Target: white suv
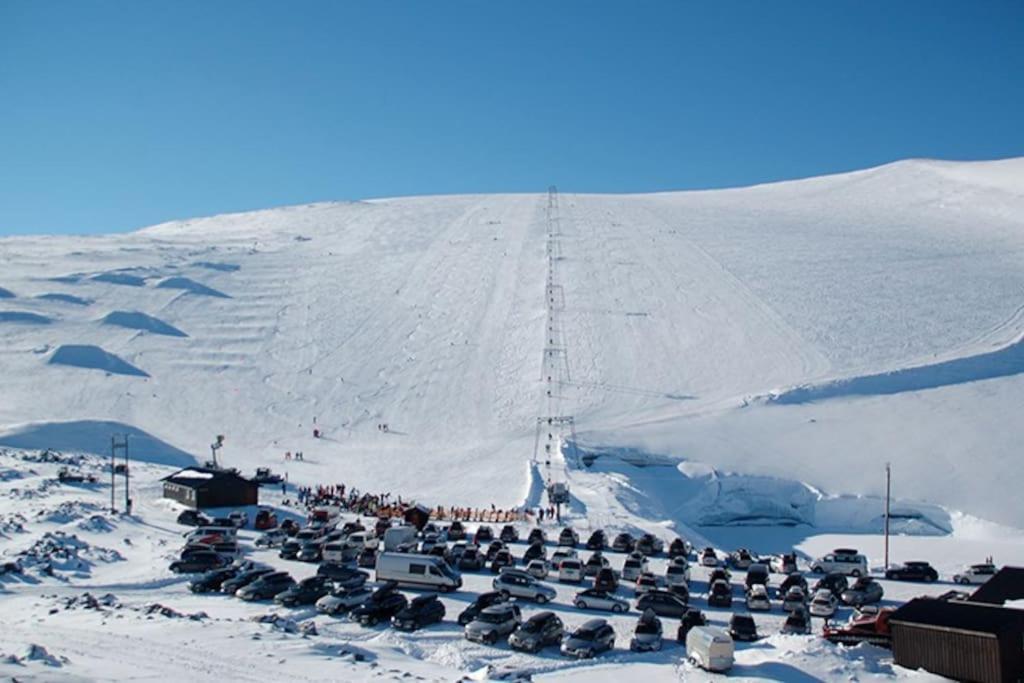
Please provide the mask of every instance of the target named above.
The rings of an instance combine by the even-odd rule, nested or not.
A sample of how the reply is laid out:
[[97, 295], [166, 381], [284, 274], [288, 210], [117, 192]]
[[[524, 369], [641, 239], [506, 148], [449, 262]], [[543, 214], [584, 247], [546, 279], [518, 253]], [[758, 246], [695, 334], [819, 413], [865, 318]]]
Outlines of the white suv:
[[969, 566], [960, 573], [954, 576], [954, 582], [961, 584], [983, 584], [993, 577], [997, 571], [995, 565], [990, 563], [984, 563]]
[[825, 574], [838, 573], [850, 575], [856, 577], [866, 576], [869, 572], [867, 558], [854, 549], [844, 548], [838, 548], [831, 553], [815, 560], [811, 566], [812, 573]]

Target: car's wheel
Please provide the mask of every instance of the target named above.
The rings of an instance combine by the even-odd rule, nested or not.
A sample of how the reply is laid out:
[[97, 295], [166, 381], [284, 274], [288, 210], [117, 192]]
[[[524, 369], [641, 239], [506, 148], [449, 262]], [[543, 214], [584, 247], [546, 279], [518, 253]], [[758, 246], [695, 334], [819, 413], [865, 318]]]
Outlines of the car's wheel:
[[855, 568], [852, 572], [851, 570], [851, 575], [856, 578], [860, 578], [861, 574], [860, 570], [856, 569]]
[[378, 619], [375, 617], [369, 617], [367, 620], [366, 625], [369, 626], [376, 626], [378, 623]]
[[929, 575], [924, 578], [927, 583], [931, 583], [937, 580], [937, 576], [935, 575]]
[[549, 598], [545, 595], [539, 593], [536, 597], [536, 601], [540, 604], [544, 604], [548, 602]]
[[616, 613], [620, 613], [624, 612], [624, 608], [622, 605], [618, 604], [614, 604], [612, 608], [612, 611]]
[[815, 574], [823, 574], [824, 572], [821, 566], [814, 566], [811, 571]]
[[967, 578], [966, 577], [962, 577], [956, 581], [962, 585], [967, 585], [969, 582]]
[[575, 606], [580, 609], [587, 609], [587, 604], [585, 601], [579, 600], [575, 602]]
[[497, 633], [492, 631], [487, 634], [482, 638], [484, 642], [489, 645], [494, 645], [497, 643], [498, 637]]
[[510, 599], [511, 595], [509, 591], [505, 590], [501, 590], [500, 593], [504, 601], [508, 601]]

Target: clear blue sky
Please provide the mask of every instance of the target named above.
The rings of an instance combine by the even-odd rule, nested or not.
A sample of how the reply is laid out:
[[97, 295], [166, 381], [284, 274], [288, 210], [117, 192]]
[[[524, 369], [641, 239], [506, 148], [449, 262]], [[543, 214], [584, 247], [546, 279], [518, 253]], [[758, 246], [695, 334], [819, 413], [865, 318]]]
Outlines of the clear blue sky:
[[122, 231], [170, 219], [312, 201], [417, 194], [544, 190], [552, 182], [569, 191], [621, 192], [730, 186], [854, 169], [908, 157], [979, 159], [1024, 155], [1024, 1], [676, 1], [340, 2], [0, 0], [0, 233]]

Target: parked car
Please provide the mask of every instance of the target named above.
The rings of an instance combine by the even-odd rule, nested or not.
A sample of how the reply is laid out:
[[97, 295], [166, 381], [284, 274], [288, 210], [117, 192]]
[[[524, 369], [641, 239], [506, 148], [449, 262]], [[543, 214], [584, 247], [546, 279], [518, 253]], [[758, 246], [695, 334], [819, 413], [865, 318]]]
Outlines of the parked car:
[[732, 601], [732, 589], [730, 584], [726, 581], [720, 579], [710, 583], [707, 601], [710, 607], [731, 607]]
[[573, 605], [580, 609], [587, 609], [608, 610], [613, 612], [622, 613], [629, 610], [629, 603], [625, 600], [620, 598], [609, 592], [595, 589], [590, 589], [579, 592], [575, 597]]
[[235, 576], [224, 581], [221, 586], [221, 592], [230, 595], [235, 595], [238, 590], [261, 577], [271, 573], [276, 570], [270, 567], [261, 566], [240, 572]]
[[938, 580], [938, 573], [927, 561], [908, 561], [902, 565], [885, 570], [885, 578], [891, 580], [934, 582]]
[[460, 588], [463, 583], [462, 575], [450, 566], [446, 560], [437, 557], [394, 552], [386, 552], [378, 555], [375, 568], [375, 576], [378, 581], [392, 581], [400, 584], [426, 588], [447, 592]]
[[627, 557], [624, 561], [623, 567], [621, 575], [622, 579], [628, 581], [636, 581], [641, 574], [648, 571], [648, 562], [646, 557], [638, 553], [633, 553]]
[[639, 597], [636, 608], [640, 611], [651, 610], [660, 617], [681, 617], [689, 611], [688, 600], [672, 592], [661, 590], [652, 590]]
[[409, 632], [417, 630], [431, 624], [441, 622], [446, 614], [444, 605], [438, 598], [437, 594], [432, 593], [415, 597], [409, 604], [394, 615], [391, 620], [393, 627], [399, 630]]
[[464, 628], [464, 635], [467, 640], [493, 645], [497, 643], [500, 638], [511, 635], [518, 627], [522, 621], [520, 608], [517, 604], [502, 602], [487, 607], [477, 614]]
[[248, 515], [245, 511], [235, 510], [230, 513], [228, 517], [237, 528], [244, 528], [248, 526]]
[[610, 567], [610, 562], [603, 554], [601, 551], [594, 551], [584, 564], [584, 575], [587, 577], [591, 577], [596, 576], [599, 571], [603, 568]]
[[826, 589], [833, 593], [838, 598], [841, 596], [842, 592], [846, 590], [849, 584], [846, 575], [838, 573], [832, 573], [826, 575], [820, 579], [814, 584], [813, 589], [816, 592], [822, 589]]
[[867, 558], [855, 549], [845, 548], [838, 548], [831, 553], [815, 560], [811, 566], [811, 571], [818, 574], [841, 573], [855, 577], [866, 576], [869, 572]]
[[303, 545], [305, 543], [296, 536], [285, 540], [280, 546], [278, 556], [282, 559], [295, 560]]
[[734, 641], [745, 642], [751, 642], [755, 641], [759, 638], [755, 622], [752, 616], [748, 614], [733, 614], [730, 620], [729, 632]]
[[609, 623], [603, 619], [594, 619], [588, 621], [567, 636], [562, 643], [560, 650], [563, 655], [582, 659], [591, 658], [602, 652], [613, 649], [615, 640], [615, 632]]
[[706, 626], [698, 626], [691, 629], [686, 637], [686, 649], [688, 658], [697, 666], [706, 670], [719, 673], [728, 671], [734, 664], [734, 645], [731, 635], [724, 629]]
[[690, 595], [689, 589], [687, 584], [675, 583], [677, 584], [671, 584], [666, 587], [667, 592], [677, 596], [685, 602], [689, 603]]
[[755, 584], [747, 590], [746, 599], [747, 609], [751, 611], [771, 611], [771, 602], [768, 594], [767, 587], [761, 584]]
[[645, 533], [638, 538], [635, 544], [635, 551], [643, 554], [646, 556], [655, 556], [661, 554], [664, 550], [664, 544], [661, 539], [649, 533]]
[[688, 558], [692, 551], [692, 545], [687, 541], [678, 537], [670, 543], [668, 550], [668, 557], [673, 558], [679, 557]]
[[275, 603], [290, 607], [293, 606], [314, 604], [322, 597], [328, 594], [333, 587], [329, 577], [317, 575], [304, 579], [278, 594], [274, 598]]
[[194, 593], [199, 593], [218, 592], [225, 581], [238, 575], [241, 571], [239, 567], [235, 566], [221, 568], [210, 570], [195, 578], [189, 584], [189, 590]]
[[320, 540], [313, 540], [303, 544], [297, 554], [295, 559], [304, 562], [320, 562], [323, 544]]
[[745, 584], [748, 589], [757, 584], [767, 586], [769, 582], [769, 570], [768, 566], [762, 563], [755, 563], [748, 566]]
[[633, 552], [635, 545], [635, 540], [631, 534], [624, 532], [617, 535], [612, 542], [612, 548], [614, 551], [628, 553]]
[[677, 642], [685, 643], [689, 632], [693, 628], [697, 626], [703, 626], [707, 624], [707, 620], [704, 614], [697, 608], [691, 607], [682, 615], [680, 625], [677, 631]]
[[503, 568], [516, 566], [514, 557], [509, 549], [503, 548], [497, 552], [491, 562], [491, 572], [495, 574], [499, 573]]
[[662, 637], [663, 631], [662, 622], [652, 610], [645, 610], [639, 618], [634, 630], [634, 634], [630, 643], [630, 650], [636, 652], [647, 652], [660, 650], [662, 646]]
[[688, 585], [690, 578], [690, 569], [687, 561], [684, 559], [682, 563], [676, 562], [672, 562], [667, 565], [665, 579], [667, 585]]
[[212, 550], [200, 550], [189, 554], [187, 557], [172, 562], [169, 567], [170, 571], [177, 573], [193, 573], [206, 572], [224, 567], [231, 563], [231, 559]]
[[706, 547], [701, 551], [700, 560], [702, 566], [709, 567], [717, 567], [719, 564], [719, 559], [714, 549], [710, 547]]
[[796, 610], [805, 609], [807, 605], [807, 594], [804, 588], [798, 585], [793, 585], [783, 594], [782, 601], [782, 608], [784, 612], [791, 612]]
[[460, 521], [453, 521], [449, 527], [447, 533], [447, 537], [449, 541], [458, 541], [466, 538], [466, 532], [464, 527]]
[[503, 549], [507, 549], [505, 543], [499, 540], [490, 541], [485, 554], [485, 562], [491, 562], [498, 552]]
[[547, 646], [561, 644], [564, 634], [564, 625], [562, 621], [555, 613], [548, 611], [543, 611], [532, 616], [518, 626], [508, 639], [510, 647], [515, 650], [533, 653], [537, 653]]
[[709, 585], [717, 581], [724, 581], [727, 583], [731, 583], [731, 573], [725, 568], [719, 567], [714, 569], [709, 573], [708, 580]]
[[884, 594], [883, 586], [874, 579], [870, 577], [861, 577], [842, 593], [841, 597], [843, 604], [860, 607], [864, 605], [873, 604], [880, 602]]
[[562, 561], [566, 559], [578, 559], [578, 555], [575, 549], [569, 548], [563, 546], [558, 548], [552, 555], [550, 559], [550, 564], [553, 569], [558, 569]]
[[348, 611], [366, 602], [374, 592], [366, 586], [356, 587], [336, 587], [333, 591], [317, 600], [315, 604], [317, 610], [322, 613], [330, 615], [337, 615]]
[[641, 596], [646, 593], [657, 588], [658, 584], [657, 579], [653, 573], [645, 572], [636, 579], [634, 590], [634, 595], [637, 597]]
[[479, 525], [474, 535], [474, 544], [482, 547], [485, 543], [489, 543], [494, 540], [494, 533], [492, 528], [488, 525]]
[[350, 588], [364, 585], [369, 578], [368, 573], [357, 569], [334, 563], [323, 563], [318, 567], [317, 575], [330, 579], [335, 586]]
[[838, 608], [839, 601], [833, 592], [824, 588], [816, 591], [810, 603], [809, 610], [812, 616], [827, 618], [833, 617]]
[[537, 579], [544, 579], [548, 578], [549, 570], [547, 561], [542, 559], [536, 559], [530, 561], [526, 566], [526, 571]]
[[492, 582], [493, 588], [509, 596], [536, 601], [543, 604], [548, 602], [556, 597], [556, 592], [553, 588], [542, 583], [532, 575], [524, 571], [506, 567]]
[[791, 574], [798, 571], [798, 565], [795, 553], [788, 553], [770, 558], [769, 565], [772, 572], [783, 574]]
[[605, 533], [602, 529], [597, 529], [591, 533], [586, 543], [586, 548], [590, 550], [600, 551], [605, 549], [607, 545], [607, 537]]
[[558, 543], [559, 546], [573, 547], [573, 548], [579, 544], [579, 534], [571, 527], [564, 527], [559, 534]]
[[254, 541], [255, 547], [271, 548], [280, 546], [288, 537], [286, 532], [280, 528], [274, 528], [266, 531]]
[[279, 526], [289, 537], [295, 536], [300, 530], [299, 524], [294, 519], [284, 519]]
[[547, 542], [546, 533], [539, 527], [531, 530], [528, 535], [527, 542], [530, 546], [536, 543], [544, 544]]
[[594, 578], [593, 589], [609, 592], [613, 592], [617, 590], [619, 582], [619, 576], [612, 568], [608, 567], [600, 570]]
[[210, 519], [201, 513], [195, 510], [185, 510], [177, 516], [177, 523], [183, 525], [196, 527], [209, 526], [211, 523]]
[[366, 547], [360, 551], [356, 561], [358, 567], [365, 568], [375, 567], [377, 559], [377, 553], [375, 548], [370, 547]]
[[484, 555], [480, 553], [476, 545], [468, 545], [462, 553], [458, 561], [458, 569], [462, 571], [477, 571], [483, 568], [485, 560]]
[[781, 632], [785, 634], [806, 635], [811, 633], [811, 620], [809, 612], [806, 608], [801, 608], [790, 613], [787, 617], [783, 625]]
[[778, 591], [780, 595], [784, 595], [790, 588], [797, 587], [801, 588], [806, 593], [808, 590], [808, 583], [805, 577], [799, 573], [792, 573], [785, 578], [779, 586]]
[[406, 596], [397, 590], [395, 582], [389, 582], [375, 591], [366, 601], [350, 611], [350, 618], [363, 626], [370, 627], [374, 626], [381, 622], [388, 621], [406, 607], [408, 603]]
[[270, 509], [263, 508], [257, 511], [254, 521], [254, 528], [257, 530], [268, 530], [276, 527], [278, 522], [276, 514]]
[[507, 602], [509, 598], [505, 595], [498, 591], [483, 592], [459, 614], [457, 622], [460, 626], [464, 626], [469, 623], [482, 611], [486, 608], [498, 603]]
[[535, 559], [546, 559], [547, 555], [545, 547], [541, 542], [534, 542], [529, 545], [523, 555], [523, 563], [526, 564]]
[[285, 571], [275, 571], [260, 577], [236, 591], [236, 596], [246, 601], [270, 600], [295, 585], [295, 580]]
[[515, 526], [511, 525], [505, 525], [502, 529], [499, 536], [500, 540], [505, 543], [519, 542], [519, 534]]
[[558, 575], [558, 581], [565, 583], [580, 583], [583, 579], [584, 575], [583, 570], [583, 565], [578, 559], [572, 558], [568, 558], [559, 562]]
[[745, 570], [751, 566], [755, 560], [749, 550], [745, 548], [741, 548], [729, 554], [727, 561], [728, 565], [735, 569]]
[[953, 577], [954, 582], [960, 584], [972, 584], [979, 585], [985, 583], [994, 576], [997, 570], [996, 566], [992, 563], [972, 564]]

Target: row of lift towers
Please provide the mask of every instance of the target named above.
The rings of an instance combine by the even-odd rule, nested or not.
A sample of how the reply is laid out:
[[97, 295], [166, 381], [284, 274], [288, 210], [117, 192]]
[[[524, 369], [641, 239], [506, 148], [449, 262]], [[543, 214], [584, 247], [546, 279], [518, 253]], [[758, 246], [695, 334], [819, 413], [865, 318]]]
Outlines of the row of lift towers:
[[546, 308], [545, 341], [540, 378], [544, 389], [543, 401], [544, 413], [537, 418], [533, 460], [535, 467], [542, 468], [549, 503], [555, 506], [557, 518], [561, 522], [561, 507], [569, 503], [570, 495], [564, 458], [563, 444], [573, 451], [573, 460], [579, 462], [576, 454], [577, 442], [574, 416], [562, 414], [562, 397], [559, 391], [571, 381], [567, 348], [562, 321], [565, 308], [565, 290], [559, 279], [559, 264], [562, 259], [561, 226], [558, 191], [554, 185], [548, 189], [546, 212], [546, 245], [547, 267], [545, 294]]

